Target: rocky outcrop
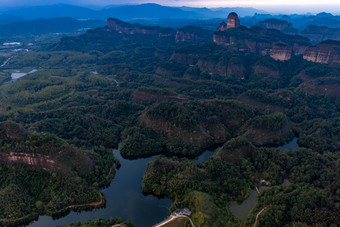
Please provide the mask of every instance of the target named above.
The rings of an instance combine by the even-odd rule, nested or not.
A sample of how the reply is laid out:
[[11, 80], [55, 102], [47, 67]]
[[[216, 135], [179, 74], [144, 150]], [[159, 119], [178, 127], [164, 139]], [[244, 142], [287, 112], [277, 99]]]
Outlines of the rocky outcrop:
[[240, 21], [237, 14], [235, 12], [231, 12], [228, 16], [227, 21], [227, 29], [234, 28], [236, 28], [240, 26]]
[[219, 26], [217, 30], [218, 31], [226, 31], [227, 29], [227, 24], [223, 21]]
[[270, 54], [271, 57], [276, 60], [280, 60], [282, 61], [289, 60], [291, 58], [292, 54], [292, 47], [289, 46], [285, 44], [277, 43], [279, 44], [273, 44]]
[[314, 46], [307, 48], [303, 55], [304, 59], [309, 61], [327, 64], [335, 64], [340, 65], [340, 42], [338, 41], [326, 41]]
[[[262, 28], [258, 26], [255, 26], [250, 29], [246, 27], [238, 25], [233, 29], [225, 29], [225, 23], [222, 23], [214, 34], [213, 41], [218, 45], [229, 46], [232, 50], [244, 52], [248, 52], [260, 54], [264, 56], [268, 55], [277, 60], [285, 61], [290, 59], [292, 55], [302, 55], [305, 51], [311, 44], [308, 39], [300, 36], [294, 36], [285, 34], [277, 30], [273, 29]], [[270, 21], [263, 22], [263, 26], [265, 27], [283, 29], [291, 29], [292, 27], [287, 22], [278, 20], [274, 22]], [[231, 16], [235, 18], [235, 15]]]
[[193, 26], [186, 26], [186, 27], [178, 29], [175, 36], [175, 41], [176, 43], [183, 42], [198, 43], [205, 42], [209, 42], [211, 41], [213, 36], [213, 32], [208, 30]]
[[297, 88], [296, 87], [296, 91], [303, 91], [306, 96], [328, 96], [334, 98], [338, 100], [340, 99], [340, 91], [339, 93], [340, 87], [340, 81], [338, 78], [332, 77], [328, 77], [324, 78], [320, 78], [309, 80], [307, 80], [303, 83]]
[[295, 43], [293, 45], [293, 54], [296, 55], [303, 55], [307, 49], [308, 47], [309, 49], [310, 45]]
[[55, 161], [51, 160], [46, 156], [36, 154], [22, 153], [18, 153], [10, 152], [9, 154], [5, 153], [0, 153], [0, 160], [6, 163], [25, 164], [39, 167], [45, 170], [53, 170], [55, 167]]
[[263, 28], [270, 29], [275, 29], [287, 34], [291, 34], [292, 35], [297, 34], [298, 30], [294, 28], [293, 27], [291, 23], [289, 23], [286, 21], [278, 19], [272, 18], [273, 19], [269, 19], [259, 22], [258, 25]]
[[[291, 36], [283, 34], [278, 31], [272, 32], [266, 29], [253, 28], [251, 29], [242, 26], [231, 32], [228, 30], [223, 32], [219, 31], [215, 32], [213, 40], [216, 44], [226, 46], [231, 46], [233, 50], [244, 52], [248, 52], [260, 54], [264, 56], [268, 55], [277, 60], [289, 60], [293, 54], [298, 55], [303, 54], [306, 49], [311, 45], [307, 40], [301, 37], [297, 36]], [[293, 42], [297, 39], [297, 43]]]
[[156, 26], [147, 26], [139, 24], [131, 24], [117, 19], [111, 18], [110, 17], [107, 21], [107, 27], [112, 30], [114, 30], [119, 33], [128, 34], [133, 34], [152, 35], [156, 35], [160, 37], [167, 37], [174, 36], [175, 33], [173, 29], [169, 28], [164, 28]]

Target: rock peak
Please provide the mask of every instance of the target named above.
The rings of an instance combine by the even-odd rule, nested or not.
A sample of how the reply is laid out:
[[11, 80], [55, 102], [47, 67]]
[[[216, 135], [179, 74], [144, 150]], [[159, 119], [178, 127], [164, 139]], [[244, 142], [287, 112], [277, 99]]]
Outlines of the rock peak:
[[232, 13], [229, 13], [227, 20], [227, 29], [231, 28], [235, 28], [240, 26], [240, 21], [237, 14], [234, 12], [230, 12]]

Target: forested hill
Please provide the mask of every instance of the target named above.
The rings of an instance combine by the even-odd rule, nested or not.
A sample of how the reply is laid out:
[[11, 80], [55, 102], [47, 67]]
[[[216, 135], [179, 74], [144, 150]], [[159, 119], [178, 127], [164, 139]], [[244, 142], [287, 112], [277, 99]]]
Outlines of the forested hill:
[[[109, 27], [90, 30], [83, 35], [75, 37], [66, 37], [47, 48], [17, 54], [8, 62], [7, 69], [26, 70], [32, 68], [39, 70], [10, 83], [10, 71], [2, 71], [0, 113], [1, 125], [0, 136], [3, 149], [0, 154], [3, 159], [1, 166], [0, 189], [1, 198], [12, 205], [0, 208], [2, 214], [14, 214], [9, 218], [4, 215], [0, 221], [7, 223], [25, 220], [31, 220], [39, 214], [51, 214], [63, 208], [80, 209], [71, 205], [99, 202], [98, 189], [111, 180], [116, 166], [110, 151], [122, 139], [121, 151], [123, 156], [130, 158], [161, 155], [149, 163], [143, 178], [142, 190], [146, 193], [168, 196], [174, 200], [171, 210], [180, 207], [189, 207], [193, 212], [192, 216], [195, 226], [231, 225], [240, 226], [252, 226], [259, 210], [264, 209], [258, 220], [261, 226], [306, 225], [332, 226], [339, 223], [339, 208], [340, 110], [340, 68], [336, 65], [321, 64], [309, 61], [298, 55], [282, 61], [254, 52], [240, 51], [229, 45], [219, 45], [207, 41], [176, 42], [171, 29], [169, 35], [135, 33], [130, 30], [120, 33]], [[256, 206], [245, 221], [234, 216], [230, 209], [232, 201], [241, 202], [247, 198], [251, 190], [261, 185], [262, 180], [268, 181], [267, 190], [259, 195]], [[32, 158], [43, 158], [40, 165], [32, 165], [26, 162], [8, 162], [11, 154], [26, 153]], [[278, 151], [276, 147], [289, 141], [296, 136], [301, 149]], [[207, 149], [214, 149], [214, 155], [201, 164], [194, 163], [191, 159]], [[11, 201], [13, 193], [20, 195], [21, 200]], [[44, 166], [47, 160], [54, 163], [49, 169]], [[289, 186], [282, 185], [285, 178], [290, 182]]]

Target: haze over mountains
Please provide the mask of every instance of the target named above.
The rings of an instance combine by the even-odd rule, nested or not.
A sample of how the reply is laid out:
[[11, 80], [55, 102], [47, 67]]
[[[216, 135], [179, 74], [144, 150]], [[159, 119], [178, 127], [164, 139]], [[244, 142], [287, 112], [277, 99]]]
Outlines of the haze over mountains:
[[120, 19], [129, 20], [145, 18], [143, 19], [165, 19], [163, 18], [172, 19], [178, 18], [187, 19], [200, 19], [223, 18], [231, 11], [237, 11], [240, 16], [251, 16], [257, 13], [266, 13], [265, 11], [252, 8], [239, 8], [241, 7], [212, 9], [204, 8], [180, 7], [170, 7], [153, 4], [130, 5], [114, 6], [106, 7], [99, 10], [94, 10], [89, 8], [63, 4], [56, 5], [8, 8], [0, 8], [0, 12], [4, 14], [9, 14], [19, 16], [25, 19], [49, 18], [58, 17], [72, 17], [78, 19], [90, 18], [93, 19], [106, 19], [113, 16]]
[[[0, 216], [0, 226], [20, 226], [33, 222], [31, 227], [58, 226], [76, 222], [67, 226], [83, 226], [79, 222], [90, 218], [96, 220], [84, 226], [117, 226], [118, 222], [125, 226], [149, 227], [162, 220], [173, 211], [171, 219], [185, 207], [190, 210], [192, 226], [259, 226], [263, 227], [284, 226], [336, 226], [340, 221], [340, 44], [340, 17], [327, 13], [312, 15], [273, 15], [251, 8], [220, 8], [216, 9], [162, 6], [153, 4], [92, 8], [62, 5], [0, 9], [0, 63]], [[241, 217], [233, 208], [248, 204]], [[143, 159], [143, 165], [129, 164], [128, 159]], [[150, 196], [165, 196], [166, 204], [155, 198], [150, 204]], [[102, 207], [106, 209], [83, 213], [81, 218], [78, 212]], [[121, 220], [132, 220], [126, 225]], [[116, 221], [109, 216], [119, 216]], [[16, 2], [25, 0], [1, 0]], [[165, 214], [159, 214], [161, 206]], [[123, 174], [124, 167], [129, 174]], [[98, 218], [110, 219], [106, 222]], [[187, 2], [196, 0], [177, 0]]]
[[77, 33], [87, 29], [105, 26], [106, 19], [110, 17], [133, 23], [138, 23], [148, 25], [167, 27], [171, 27], [177, 29], [190, 25], [213, 31], [215, 31], [221, 21], [225, 19], [229, 12], [234, 11], [240, 16], [241, 24], [250, 28], [257, 25], [264, 28], [275, 29], [290, 35], [301, 35], [310, 39], [314, 44], [329, 39], [340, 40], [340, 16], [329, 14], [331, 13], [320, 13], [316, 15], [306, 14], [308, 15], [272, 15], [262, 10], [238, 7], [234, 8], [218, 8], [212, 9], [204, 8], [182, 7], [171, 7], [152, 4], [109, 6], [98, 9], [89, 8], [64, 4], [59, 4], [55, 5], [33, 6], [10, 8], [0, 8], [0, 37], [5, 38], [40, 35], [44, 34], [65, 33]]

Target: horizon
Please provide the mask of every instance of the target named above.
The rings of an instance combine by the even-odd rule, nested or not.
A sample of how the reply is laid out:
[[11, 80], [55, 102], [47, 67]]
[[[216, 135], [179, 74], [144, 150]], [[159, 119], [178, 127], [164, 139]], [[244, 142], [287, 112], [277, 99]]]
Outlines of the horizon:
[[28, 2], [23, 0], [0, 0], [0, 8], [16, 8], [36, 6], [47, 6], [60, 4], [77, 6], [95, 9], [97, 10], [108, 7], [112, 7], [126, 5], [156, 4], [164, 6], [177, 7], [210, 8], [208, 9], [226, 8], [233, 8], [237, 7], [244, 8], [252, 8], [265, 11], [271, 14], [316, 14], [322, 12], [333, 13], [331, 14], [340, 15], [340, 2], [332, 0], [323, 1], [323, 5], [320, 0], [301, 0], [297, 3], [292, 0], [287, 0], [285, 1], [281, 0], [273, 2], [272, 1], [264, 0], [254, 2], [250, 0], [243, 0], [237, 1], [233, 0], [226, 2], [227, 1], [216, 0], [208, 2], [199, 0], [169, 0], [165, 1], [159, 0], [105, 0], [100, 2], [93, 0], [52, 0], [47, 3], [43, 0], [32, 0]]

